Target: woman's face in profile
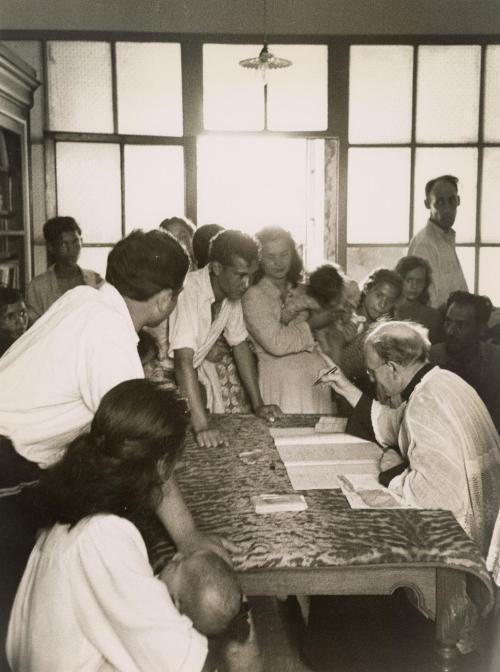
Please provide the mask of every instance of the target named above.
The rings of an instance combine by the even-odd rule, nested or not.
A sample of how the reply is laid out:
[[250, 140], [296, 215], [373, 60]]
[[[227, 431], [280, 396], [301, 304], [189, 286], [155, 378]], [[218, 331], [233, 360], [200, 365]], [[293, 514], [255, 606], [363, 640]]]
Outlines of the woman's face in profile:
[[292, 258], [292, 253], [289, 241], [283, 238], [279, 238], [265, 243], [262, 248], [261, 264], [264, 275], [269, 278], [276, 280], [281, 280], [286, 278], [290, 269]]

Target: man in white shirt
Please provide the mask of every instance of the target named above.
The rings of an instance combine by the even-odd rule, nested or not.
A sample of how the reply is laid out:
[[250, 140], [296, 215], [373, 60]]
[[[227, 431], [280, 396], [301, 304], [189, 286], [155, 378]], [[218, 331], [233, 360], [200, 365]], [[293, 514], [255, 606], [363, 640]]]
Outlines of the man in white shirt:
[[428, 261], [432, 270], [432, 282], [429, 288], [431, 306], [437, 308], [446, 303], [449, 296], [453, 291], [462, 290], [467, 291], [467, 284], [455, 248], [455, 232], [453, 228], [460, 200], [458, 193], [458, 179], [450, 175], [445, 175], [429, 180], [425, 188], [425, 206], [431, 212], [426, 226], [414, 236], [409, 245], [408, 254], [420, 257]]
[[[157, 230], [146, 233], [137, 230], [116, 244], [108, 258], [106, 284], [99, 289], [82, 286], [65, 293], [9, 350], [0, 362], [0, 515], [2, 522], [0, 530], [0, 575], [2, 579], [2, 593], [0, 603], [0, 637], [18, 581], [34, 542], [36, 523], [26, 503], [28, 490], [26, 485], [35, 483], [41, 469], [56, 461], [71, 440], [87, 429], [103, 395], [118, 383], [130, 379], [144, 377], [137, 350], [138, 332], [143, 326], [154, 326], [166, 318], [175, 307], [188, 267], [188, 258], [181, 245], [166, 232]], [[215, 543], [197, 530], [174, 480], [169, 479], [157, 512], [177, 546], [186, 550]]]
[[53, 260], [53, 265], [45, 272], [33, 278], [26, 291], [26, 302], [31, 323], [35, 322], [54, 302], [68, 290], [81, 285], [87, 285], [98, 288], [104, 281], [96, 271], [81, 268], [78, 263], [82, 245], [82, 231], [73, 217], [58, 216], [48, 220], [42, 228], [48, 251]]
[[[219, 382], [214, 364], [208, 360], [207, 356], [222, 333], [232, 349], [238, 371], [255, 413], [261, 417], [272, 418], [281, 414], [281, 409], [272, 405], [264, 405], [259, 388], [255, 360], [249, 348], [240, 299], [248, 288], [252, 276], [256, 269], [259, 250], [257, 242], [249, 236], [233, 229], [219, 232], [211, 241], [209, 253], [209, 263], [205, 268], [187, 274], [184, 291], [170, 319], [170, 345], [169, 354], [174, 357], [175, 370], [179, 385], [188, 398], [192, 416], [192, 423], [198, 444], [202, 446], [216, 446], [226, 441], [218, 430], [210, 429], [206, 408], [211, 412], [224, 413]], [[199, 384], [202, 384], [207, 397], [206, 404]]]

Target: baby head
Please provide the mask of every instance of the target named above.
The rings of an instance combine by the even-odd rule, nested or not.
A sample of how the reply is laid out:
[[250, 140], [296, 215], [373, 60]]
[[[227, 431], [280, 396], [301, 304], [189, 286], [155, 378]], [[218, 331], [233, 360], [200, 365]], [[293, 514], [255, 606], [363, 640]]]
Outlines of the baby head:
[[336, 308], [342, 301], [345, 283], [345, 277], [339, 267], [334, 264], [324, 264], [312, 272], [309, 277], [308, 292], [320, 305], [323, 308]]
[[160, 574], [160, 577], [166, 584], [172, 599], [179, 612], [188, 616], [197, 630], [207, 636], [215, 636], [224, 632], [241, 609], [242, 596], [241, 589], [235, 572], [222, 558], [212, 551], [200, 550], [189, 554], [177, 553]]

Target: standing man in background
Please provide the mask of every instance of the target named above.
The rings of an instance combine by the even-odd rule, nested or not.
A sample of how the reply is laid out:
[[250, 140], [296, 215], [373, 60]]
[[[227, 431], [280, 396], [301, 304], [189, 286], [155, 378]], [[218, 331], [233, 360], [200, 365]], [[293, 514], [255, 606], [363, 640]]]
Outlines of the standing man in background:
[[43, 232], [49, 254], [54, 262], [47, 271], [33, 278], [26, 291], [26, 301], [31, 324], [35, 321], [61, 296], [68, 290], [80, 285], [88, 285], [92, 287], [98, 287], [104, 282], [99, 274], [91, 270], [82, 269], [78, 264], [82, 243], [82, 231], [73, 217], [65, 217], [59, 216], [48, 220], [43, 227]]
[[431, 307], [438, 308], [445, 304], [449, 296], [453, 291], [460, 290], [467, 291], [468, 287], [455, 248], [455, 240], [456, 234], [453, 228], [460, 200], [458, 193], [458, 178], [451, 175], [443, 175], [429, 181], [425, 187], [425, 206], [430, 212], [429, 219], [426, 226], [413, 237], [409, 245], [408, 254], [420, 257], [428, 261], [431, 267], [433, 280], [429, 288]]

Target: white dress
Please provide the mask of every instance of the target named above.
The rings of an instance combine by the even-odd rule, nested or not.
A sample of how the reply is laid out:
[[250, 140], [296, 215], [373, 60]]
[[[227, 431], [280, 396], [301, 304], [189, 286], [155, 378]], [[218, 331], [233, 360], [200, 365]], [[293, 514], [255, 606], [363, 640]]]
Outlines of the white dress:
[[249, 288], [242, 298], [243, 312], [247, 328], [255, 349], [258, 361], [260, 391], [265, 404], [278, 404], [284, 413], [310, 413], [331, 414], [333, 409], [330, 389], [323, 386], [313, 386], [320, 370], [325, 369], [328, 365], [318, 352], [314, 338], [306, 321], [283, 324], [281, 320], [282, 302], [280, 292], [265, 276], [255, 285]]
[[42, 534], [31, 554], [16, 596], [11, 615], [7, 640], [7, 656], [13, 672], [198, 672], [203, 668], [207, 652], [206, 638], [197, 632], [189, 619], [178, 612], [171, 599], [165, 584], [153, 575], [142, 536], [131, 522], [113, 515], [98, 515], [83, 520], [70, 530], [67, 525], [58, 524]]

